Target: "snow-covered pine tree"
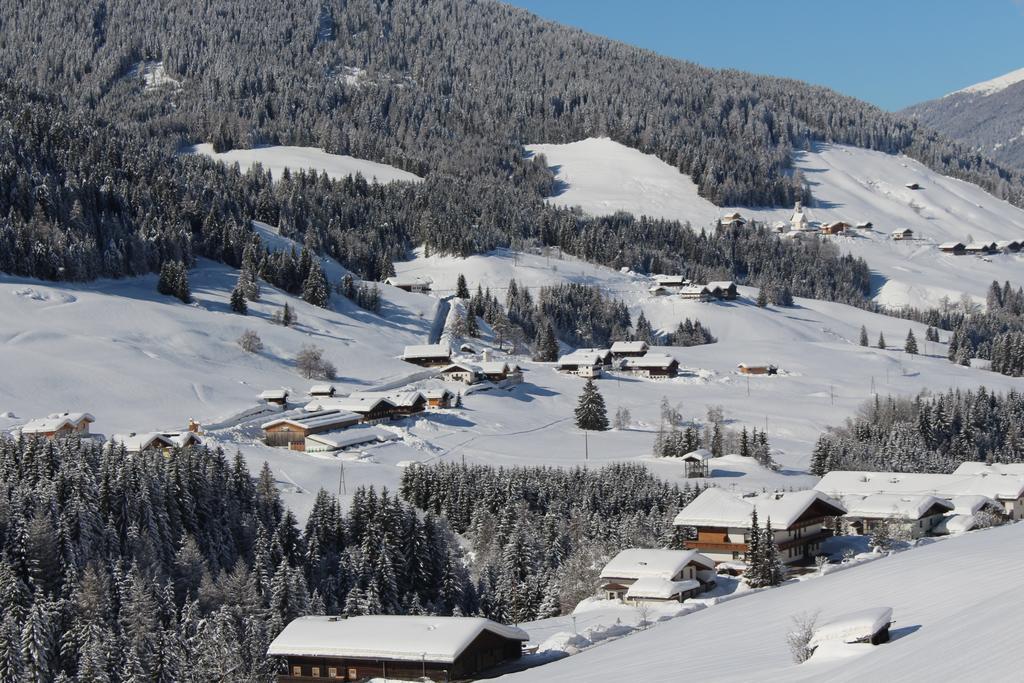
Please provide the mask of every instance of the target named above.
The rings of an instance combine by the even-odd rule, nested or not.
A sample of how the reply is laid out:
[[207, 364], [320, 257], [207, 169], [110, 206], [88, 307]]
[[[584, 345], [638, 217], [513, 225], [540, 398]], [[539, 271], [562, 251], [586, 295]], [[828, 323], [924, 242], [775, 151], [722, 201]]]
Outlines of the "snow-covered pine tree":
[[470, 294], [465, 276], [460, 272], [457, 279], [456, 292], [456, 297], [468, 302], [470, 298]]
[[778, 551], [778, 547], [776, 543], [770, 517], [767, 517], [764, 532], [764, 539], [761, 545], [761, 551], [763, 559], [762, 575], [765, 581], [765, 585], [776, 586], [782, 583], [785, 575], [785, 570]]
[[768, 304], [768, 298], [767, 294], [766, 287], [762, 286], [759, 289], [756, 301], [756, 305], [760, 308], [765, 308]]
[[243, 287], [240, 281], [232, 290], [230, 298], [230, 306], [233, 311], [242, 315], [247, 315], [247, 302], [246, 297], [243, 291]]
[[308, 274], [303, 285], [302, 294], [303, 300], [311, 304], [324, 308], [329, 307], [330, 291], [326, 279], [318, 259], [314, 258], [310, 260], [308, 268]]
[[883, 332], [880, 332], [877, 345], [879, 349], [886, 349], [886, 343]]
[[593, 380], [588, 378], [579, 398], [578, 404], [575, 410], [575, 421], [578, 428], [591, 431], [603, 431], [608, 429], [608, 422], [605, 402]]
[[908, 334], [905, 343], [905, 347], [904, 349], [907, 354], [916, 355], [918, 354], [918, 348], [916, 340], [912, 329], [908, 330]]
[[558, 360], [558, 344], [552, 324], [546, 319], [542, 324], [538, 326], [538, 337], [536, 341], [536, 352], [533, 360], [541, 362], [553, 362]]
[[865, 326], [863, 324], [860, 330], [860, 335], [859, 342], [860, 346], [865, 347], [869, 346], [868, 334]]
[[758, 518], [756, 507], [751, 512], [751, 521], [747, 541], [747, 548], [744, 558], [745, 565], [744, 578], [748, 585], [754, 589], [766, 585], [763, 570], [764, 561], [762, 547], [763, 538]]

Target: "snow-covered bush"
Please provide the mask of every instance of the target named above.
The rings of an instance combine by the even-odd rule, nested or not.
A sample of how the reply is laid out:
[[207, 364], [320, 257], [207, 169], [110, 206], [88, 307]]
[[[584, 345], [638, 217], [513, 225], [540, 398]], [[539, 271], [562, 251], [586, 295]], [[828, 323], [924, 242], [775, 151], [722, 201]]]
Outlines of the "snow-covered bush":
[[819, 611], [811, 613], [802, 613], [792, 617], [792, 630], [787, 634], [786, 638], [793, 661], [798, 664], [805, 662], [813, 652], [809, 645], [817, 625]]
[[263, 349], [263, 344], [261, 339], [257, 333], [253, 330], [245, 330], [237, 341], [241, 349], [249, 353], [257, 353]]
[[308, 379], [316, 379], [329, 380], [334, 378], [336, 374], [335, 366], [323, 357], [323, 350], [317, 346], [311, 345], [306, 345], [300, 351], [295, 360], [298, 372], [304, 377]]

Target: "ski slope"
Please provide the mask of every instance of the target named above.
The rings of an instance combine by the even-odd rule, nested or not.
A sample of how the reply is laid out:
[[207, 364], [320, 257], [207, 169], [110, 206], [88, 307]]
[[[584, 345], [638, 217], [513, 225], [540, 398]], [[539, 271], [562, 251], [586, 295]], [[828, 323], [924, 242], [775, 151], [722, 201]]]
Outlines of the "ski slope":
[[[992, 280], [1024, 285], [1024, 255], [998, 255], [986, 257], [943, 255], [936, 246], [946, 241], [991, 241], [1024, 239], [1024, 211], [994, 197], [974, 185], [938, 174], [911, 158], [840, 145], [821, 145], [794, 154], [794, 165], [810, 185], [815, 201], [805, 211], [812, 221], [873, 222], [875, 231], [857, 231], [849, 236], [827, 237], [845, 252], [864, 258], [875, 274], [875, 300], [888, 305], [939, 306], [945, 296], [955, 303], [964, 291], [982, 302]], [[690, 222], [695, 229], [706, 227], [732, 209], [763, 222], [788, 221], [793, 209], [761, 209], [745, 207], [716, 207], [698, 195], [692, 179], [666, 163], [608, 139], [589, 139], [562, 145], [527, 145], [528, 153], [543, 153], [562, 185], [561, 192], [548, 200], [559, 205], [577, 206], [596, 216], [619, 211]], [[893, 230], [911, 228], [917, 239], [897, 243], [889, 238]], [[917, 182], [923, 189], [911, 190], [904, 185]]]
[[344, 155], [331, 154], [317, 148], [290, 146], [263, 146], [250, 149], [236, 149], [216, 154], [211, 143], [201, 143], [182, 150], [185, 154], [201, 154], [227, 164], [238, 164], [243, 172], [258, 164], [270, 172], [273, 178], [278, 179], [286, 168], [292, 171], [307, 170], [325, 173], [334, 180], [360, 173], [371, 182], [386, 183], [397, 181], [416, 182], [422, 180], [419, 176], [389, 165]]
[[[831, 681], [1020, 680], [1020, 660], [1017, 646], [1024, 595], [1019, 589], [1019, 568], [1024, 560], [1024, 524], [1012, 524], [937, 542], [845, 570], [746, 596], [658, 624], [649, 630], [592, 648], [562, 660], [502, 678], [509, 681], [565, 683], [588, 680], [665, 681], [674, 680], [739, 681]], [[830, 653], [819, 652], [800, 666], [791, 661], [785, 638], [793, 616], [820, 610], [819, 624], [850, 612], [873, 606], [894, 607], [892, 642], [878, 646], [846, 646]]]

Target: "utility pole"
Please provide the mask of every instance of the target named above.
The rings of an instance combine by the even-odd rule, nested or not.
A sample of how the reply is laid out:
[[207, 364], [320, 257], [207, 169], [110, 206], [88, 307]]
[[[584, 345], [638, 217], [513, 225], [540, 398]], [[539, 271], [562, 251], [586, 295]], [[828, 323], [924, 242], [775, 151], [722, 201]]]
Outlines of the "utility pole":
[[345, 480], [344, 462], [341, 463], [339, 482], [339, 498], [343, 493], [347, 495], [347, 488]]
[[830, 395], [831, 405], [835, 406], [834, 405], [834, 386], [830, 384]]
[[589, 461], [589, 453], [588, 432], [584, 429], [585, 443], [585, 461]]

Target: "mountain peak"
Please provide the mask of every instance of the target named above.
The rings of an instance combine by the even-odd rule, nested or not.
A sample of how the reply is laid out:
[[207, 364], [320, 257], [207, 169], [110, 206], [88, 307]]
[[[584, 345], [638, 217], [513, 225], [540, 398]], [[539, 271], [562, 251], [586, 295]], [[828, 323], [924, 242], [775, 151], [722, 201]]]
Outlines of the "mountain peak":
[[949, 95], [964, 94], [979, 94], [983, 96], [987, 96], [1001, 91], [1019, 82], [1024, 81], [1024, 67], [994, 78], [978, 83], [956, 91]]

